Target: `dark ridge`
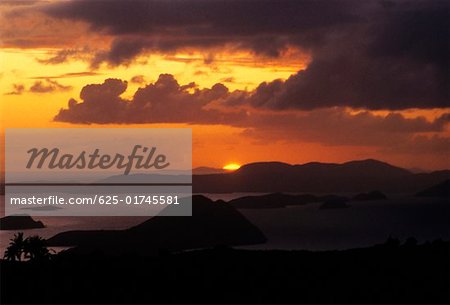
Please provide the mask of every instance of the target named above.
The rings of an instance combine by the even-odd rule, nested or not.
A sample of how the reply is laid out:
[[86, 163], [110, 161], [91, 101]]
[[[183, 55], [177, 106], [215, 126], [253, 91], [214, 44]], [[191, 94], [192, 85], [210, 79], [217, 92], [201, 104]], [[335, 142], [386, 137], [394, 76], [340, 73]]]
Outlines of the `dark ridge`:
[[443, 182], [426, 189], [422, 191], [417, 193], [416, 196], [421, 197], [441, 197], [445, 198], [445, 197], [449, 198], [450, 196], [450, 179]]
[[386, 200], [388, 199], [386, 195], [379, 191], [372, 191], [368, 193], [362, 193], [355, 195], [352, 199], [352, 200], [359, 201], [379, 200]]
[[336, 198], [329, 199], [324, 202], [320, 207], [319, 209], [335, 209], [348, 208], [349, 206], [347, 203], [348, 200], [349, 199], [336, 197]]
[[287, 206], [291, 206], [304, 205], [309, 203], [320, 202], [324, 202], [324, 201], [342, 198], [344, 200], [349, 200], [346, 198], [333, 195], [317, 196], [309, 194], [305, 194], [295, 195], [280, 193], [273, 193], [269, 194], [256, 196], [246, 196], [234, 199], [229, 201], [228, 203], [236, 208], [241, 209], [256, 209], [279, 208], [283, 208]]
[[96, 251], [85, 255], [77, 255], [69, 252], [60, 254], [48, 262], [34, 264], [0, 261], [1, 288], [0, 303], [5, 304], [61, 304], [65, 303], [76, 304], [267, 304], [449, 304], [448, 288], [450, 284], [448, 275], [450, 242], [436, 241], [419, 245], [413, 238], [402, 244], [398, 240], [390, 239], [386, 243], [368, 248], [337, 251], [314, 252], [310, 251], [238, 250], [225, 247], [169, 254], [164, 252], [152, 257], [137, 255], [109, 256]]
[[29, 216], [27, 215], [15, 215], [13, 216], [8, 216], [1, 218], [0, 219], [0, 230], [23, 230], [28, 229], [45, 228], [44, 224], [40, 221], [36, 221]]
[[156, 216], [134, 227], [124, 230], [118, 230], [72, 231], [60, 233], [47, 240], [50, 246], [78, 246], [71, 251], [87, 253], [96, 250], [111, 254], [134, 253], [152, 254], [162, 251], [173, 251], [212, 247], [220, 245], [234, 246], [264, 243], [266, 239], [262, 232], [250, 222], [232, 206], [222, 201], [213, 201], [203, 196], [197, 195], [192, 197], [192, 216]]
[[364, 193], [374, 190], [382, 190], [388, 193], [415, 193], [420, 190], [447, 179], [450, 174], [448, 170], [429, 173], [414, 174], [407, 170], [377, 160], [370, 159], [366, 160], [355, 161], [339, 164], [314, 162], [301, 165], [291, 165], [280, 162], [265, 162], [253, 163], [242, 166], [239, 170], [231, 173], [202, 175], [193, 175], [193, 193], [220, 193], [243, 192], [288, 193]]

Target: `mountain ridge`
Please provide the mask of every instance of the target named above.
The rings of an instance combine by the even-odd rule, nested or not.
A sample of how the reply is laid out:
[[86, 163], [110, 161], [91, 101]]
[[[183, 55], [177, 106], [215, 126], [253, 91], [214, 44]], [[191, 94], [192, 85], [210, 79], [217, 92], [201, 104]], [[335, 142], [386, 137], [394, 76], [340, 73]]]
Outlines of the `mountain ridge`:
[[403, 168], [395, 166], [385, 162], [373, 159], [357, 160], [342, 163], [329, 163], [311, 162], [303, 164], [290, 164], [276, 161], [251, 163], [244, 165], [234, 172], [221, 174], [193, 175], [193, 191], [199, 193], [260, 192], [307, 192], [320, 193], [367, 192], [375, 189], [388, 192], [406, 192], [413, 193], [449, 178], [450, 170], [444, 170], [428, 173], [415, 174]]

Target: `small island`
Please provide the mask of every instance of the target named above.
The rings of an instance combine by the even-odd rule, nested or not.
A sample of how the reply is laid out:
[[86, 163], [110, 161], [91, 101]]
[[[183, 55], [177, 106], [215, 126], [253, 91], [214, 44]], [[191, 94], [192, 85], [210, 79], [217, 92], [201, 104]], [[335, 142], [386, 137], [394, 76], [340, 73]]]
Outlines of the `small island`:
[[432, 197], [449, 198], [450, 196], [450, 178], [449, 180], [445, 180], [444, 182], [437, 184], [417, 193], [416, 194], [417, 197]]
[[21, 230], [30, 229], [45, 228], [45, 225], [40, 221], [36, 221], [31, 217], [27, 215], [15, 215], [13, 216], [8, 216], [1, 218], [0, 219], [0, 230]]
[[360, 193], [356, 195], [352, 198], [352, 200], [357, 201], [361, 201], [380, 200], [386, 200], [388, 199], [386, 195], [380, 191], [375, 190], [367, 193]]
[[348, 208], [349, 206], [347, 203], [348, 198], [339, 197], [335, 197], [337, 198], [332, 198], [325, 201], [323, 203], [319, 208], [320, 209], [335, 209]]

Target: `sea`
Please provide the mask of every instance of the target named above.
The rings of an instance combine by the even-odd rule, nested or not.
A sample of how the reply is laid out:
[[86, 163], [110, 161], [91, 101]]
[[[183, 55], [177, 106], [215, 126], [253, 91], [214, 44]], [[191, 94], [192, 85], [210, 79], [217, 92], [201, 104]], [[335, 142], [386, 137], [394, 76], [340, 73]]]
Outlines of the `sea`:
[[[241, 247], [246, 249], [315, 250], [335, 250], [365, 247], [382, 243], [389, 237], [405, 240], [409, 237], [414, 237], [420, 242], [431, 241], [437, 239], [450, 240], [450, 202], [445, 198], [421, 198], [405, 195], [394, 195], [387, 200], [371, 201], [353, 201], [349, 203], [351, 207], [340, 209], [319, 209], [321, 203], [314, 203], [305, 205], [274, 209], [243, 209], [239, 211], [265, 234], [268, 240], [265, 244]], [[25, 236], [38, 235], [44, 238], [49, 238], [58, 233], [71, 230], [90, 230], [94, 229], [117, 230], [129, 228], [145, 221], [150, 217], [42, 217], [34, 216], [33, 219], [42, 221], [46, 227], [41, 229], [21, 230]], [[259, 195], [254, 193], [233, 193], [231, 194], [202, 194], [214, 200], [222, 199], [227, 201], [236, 198], [248, 195]], [[17, 231], [0, 231], [0, 254], [2, 254]], [[0, 196], [0, 215], [4, 217], [4, 196]], [[65, 248], [55, 248], [56, 253]]]

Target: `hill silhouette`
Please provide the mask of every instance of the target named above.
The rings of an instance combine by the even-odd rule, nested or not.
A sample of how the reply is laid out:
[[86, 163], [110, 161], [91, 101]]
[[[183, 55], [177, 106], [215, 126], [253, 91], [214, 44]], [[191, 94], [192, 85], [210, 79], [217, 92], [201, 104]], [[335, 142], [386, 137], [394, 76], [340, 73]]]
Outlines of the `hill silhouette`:
[[335, 209], [348, 208], [349, 206], [347, 203], [348, 199], [341, 197], [342, 198], [336, 197], [338, 198], [332, 198], [325, 201], [320, 207], [320, 209]]
[[369, 159], [370, 160], [353, 161], [341, 164], [313, 162], [301, 165], [292, 165], [280, 162], [263, 162], [247, 164], [234, 172], [221, 174], [199, 175], [193, 175], [193, 192], [198, 193], [260, 192], [271, 193], [281, 192], [316, 193], [368, 192], [375, 189], [387, 192], [407, 192], [414, 193], [420, 190], [438, 183], [448, 178], [450, 174], [448, 170], [429, 173], [414, 174], [407, 170], [377, 160]]
[[31, 217], [27, 215], [17, 215], [12, 216], [8, 216], [0, 218], [0, 230], [21, 230], [26, 229], [45, 228], [44, 224], [40, 221], [36, 221]]
[[[131, 253], [148, 254], [157, 253], [161, 251], [172, 251], [210, 247], [221, 245], [231, 246], [264, 243], [266, 239], [263, 233], [234, 208], [222, 201], [213, 201], [203, 196], [197, 195], [192, 197], [192, 216], [178, 216], [168, 217], [156, 216], [138, 225], [125, 230], [104, 230], [82, 231], [71, 231], [60, 233], [47, 240], [48, 244], [52, 246], [78, 246], [71, 251], [84, 253], [95, 251], [112, 254]], [[160, 214], [164, 216], [164, 211]]]
[[359, 201], [378, 200], [386, 200], [387, 198], [387, 196], [381, 192], [379, 191], [370, 191], [372, 192], [364, 193], [360, 193], [356, 195], [352, 198], [352, 200]]
[[423, 197], [450, 197], [450, 180], [447, 180], [443, 182], [417, 193], [416, 196]]
[[[169, 254], [165, 253], [150, 257], [138, 255], [110, 256], [98, 253], [79, 255], [68, 252], [59, 254], [50, 261], [42, 263], [23, 263], [0, 261], [1, 289], [0, 300], [2, 304], [22, 303], [27, 304], [119, 304], [340, 304], [449, 304], [448, 254], [450, 249], [450, 243], [441, 241], [419, 245], [413, 241], [401, 244], [399, 240], [389, 239], [385, 244], [366, 248], [338, 251], [313, 251], [241, 250], [222, 247]], [[59, 286], [52, 285], [56, 280]]]
[[273, 193], [269, 194], [256, 196], [248, 196], [240, 197], [227, 202], [238, 209], [249, 209], [272, 208], [283, 208], [287, 206], [305, 205], [309, 203], [320, 202], [341, 198], [347, 200], [346, 198], [333, 195], [317, 196], [309, 194], [303, 194], [297, 195], [278, 193]]

